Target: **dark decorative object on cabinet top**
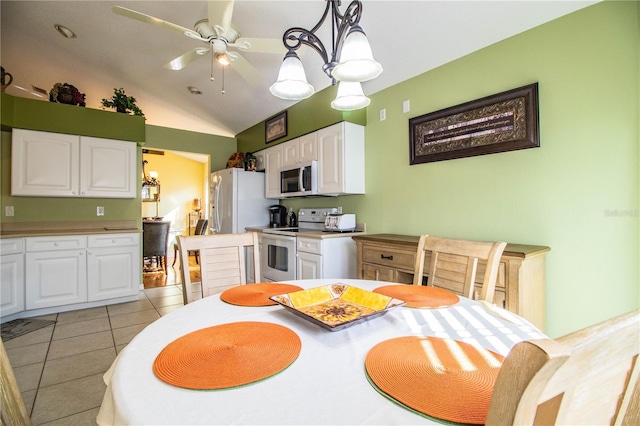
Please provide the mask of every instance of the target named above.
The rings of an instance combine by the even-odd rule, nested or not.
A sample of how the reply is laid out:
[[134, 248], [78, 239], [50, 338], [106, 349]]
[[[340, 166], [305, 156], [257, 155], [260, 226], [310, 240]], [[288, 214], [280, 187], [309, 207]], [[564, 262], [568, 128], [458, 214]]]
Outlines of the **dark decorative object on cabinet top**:
[[55, 83], [51, 90], [49, 94], [49, 101], [72, 105], [78, 105], [83, 107], [87, 104], [85, 104], [86, 94], [82, 93], [74, 86], [70, 84], [66, 83]]

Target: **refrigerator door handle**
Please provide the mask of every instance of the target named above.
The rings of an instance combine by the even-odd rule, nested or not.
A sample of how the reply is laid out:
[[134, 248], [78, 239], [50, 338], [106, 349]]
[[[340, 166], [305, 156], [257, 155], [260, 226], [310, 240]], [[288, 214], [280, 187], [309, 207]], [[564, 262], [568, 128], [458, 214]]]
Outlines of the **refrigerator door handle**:
[[220, 208], [220, 198], [221, 176], [218, 176], [218, 180], [216, 182], [215, 187], [214, 206], [214, 210], [213, 215], [215, 220], [214, 227], [216, 233], [220, 233], [221, 229], [220, 218], [219, 214]]

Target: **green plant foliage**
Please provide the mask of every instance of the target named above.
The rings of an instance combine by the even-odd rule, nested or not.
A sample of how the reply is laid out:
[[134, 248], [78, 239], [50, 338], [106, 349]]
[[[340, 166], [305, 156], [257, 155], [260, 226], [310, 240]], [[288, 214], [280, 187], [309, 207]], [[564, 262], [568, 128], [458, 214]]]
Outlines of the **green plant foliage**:
[[136, 100], [133, 96], [127, 96], [123, 88], [118, 89], [114, 87], [114, 94], [110, 100], [103, 98], [101, 102], [103, 108], [115, 108], [118, 112], [127, 113], [131, 112], [135, 115], [144, 116], [144, 115], [140, 108], [135, 104]]

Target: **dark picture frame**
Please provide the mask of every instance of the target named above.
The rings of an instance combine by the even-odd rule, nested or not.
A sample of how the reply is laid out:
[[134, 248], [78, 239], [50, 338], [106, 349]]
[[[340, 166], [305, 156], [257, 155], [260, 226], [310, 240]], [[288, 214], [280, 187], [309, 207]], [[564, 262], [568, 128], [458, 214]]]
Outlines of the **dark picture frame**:
[[538, 82], [416, 117], [409, 119], [409, 133], [410, 165], [496, 153], [538, 147], [540, 146], [539, 135]]
[[287, 110], [266, 120], [265, 123], [265, 143], [269, 143], [273, 141], [281, 138], [287, 136]]

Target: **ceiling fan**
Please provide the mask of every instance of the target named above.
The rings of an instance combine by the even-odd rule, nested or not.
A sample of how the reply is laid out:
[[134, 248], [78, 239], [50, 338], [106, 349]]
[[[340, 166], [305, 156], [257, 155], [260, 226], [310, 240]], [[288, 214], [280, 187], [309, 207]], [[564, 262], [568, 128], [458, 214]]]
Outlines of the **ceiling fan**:
[[[211, 53], [212, 59], [217, 61], [224, 66], [231, 65], [245, 80], [255, 84], [261, 80], [260, 74], [239, 52], [230, 50], [229, 48], [250, 52], [285, 54], [286, 50], [281, 39], [253, 38], [241, 37], [240, 31], [231, 23], [233, 12], [234, 0], [209, 0], [208, 5], [208, 17], [195, 22], [194, 29], [189, 29], [149, 15], [119, 6], [112, 8], [113, 12], [122, 16], [158, 26], [180, 33], [189, 37], [206, 43], [208, 47], [197, 47], [165, 64], [164, 68], [175, 70], [180, 70], [199, 58]], [[213, 64], [211, 79], [213, 80]]]

